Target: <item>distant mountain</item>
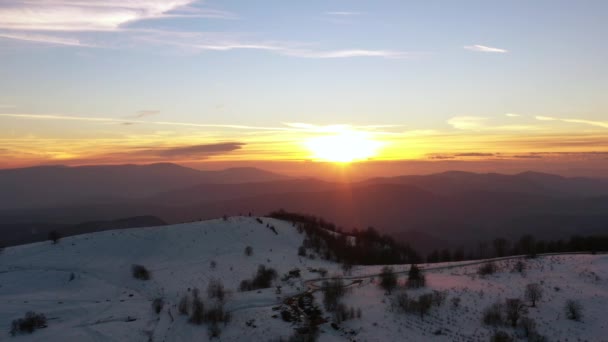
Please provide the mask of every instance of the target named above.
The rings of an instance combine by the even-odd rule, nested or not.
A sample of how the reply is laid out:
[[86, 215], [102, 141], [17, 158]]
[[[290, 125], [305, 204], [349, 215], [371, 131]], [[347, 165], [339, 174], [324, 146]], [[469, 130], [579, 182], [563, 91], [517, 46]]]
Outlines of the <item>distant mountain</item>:
[[449, 171], [442, 173], [427, 175], [402, 176], [383, 178], [376, 178], [361, 182], [365, 184], [406, 184], [418, 186], [432, 192], [439, 194], [452, 194], [462, 192], [480, 191], [503, 192], [516, 192], [558, 196], [575, 196], [586, 197], [608, 195], [608, 181], [604, 179], [597, 179], [578, 177], [571, 178], [536, 172], [528, 172], [512, 175], [489, 173], [484, 174], [456, 171]]
[[255, 168], [237, 168], [218, 171], [201, 171], [173, 164], [134, 165], [84, 166], [79, 167], [49, 166], [0, 170], [0, 207], [6, 209], [46, 207], [55, 207], [78, 204], [100, 204], [150, 196], [158, 193], [205, 183], [213, 184], [263, 182], [283, 180], [287, 177]]
[[515, 238], [528, 233], [544, 238], [565, 238], [575, 234], [608, 233], [608, 187], [604, 181], [584, 178], [570, 178], [530, 172], [515, 175], [479, 174], [460, 172], [447, 172], [433, 175], [378, 178], [356, 183], [333, 183], [312, 179], [285, 179], [234, 184], [215, 184], [205, 182], [157, 192], [149, 196], [93, 203], [88, 202], [38, 209], [0, 210], [0, 222], [23, 224], [33, 222], [64, 223], [72, 224], [93, 220], [112, 220], [124, 217], [154, 215], [169, 223], [176, 223], [241, 214], [263, 215], [280, 208], [324, 217], [346, 229], [373, 227], [419, 246], [422, 253], [431, 248], [467, 246], [498, 237]]

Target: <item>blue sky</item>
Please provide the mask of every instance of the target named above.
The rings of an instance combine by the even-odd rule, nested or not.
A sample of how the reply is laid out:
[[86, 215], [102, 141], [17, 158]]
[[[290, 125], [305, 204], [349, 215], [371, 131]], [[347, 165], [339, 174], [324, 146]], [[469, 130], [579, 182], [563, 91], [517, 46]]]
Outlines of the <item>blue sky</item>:
[[[468, 134], [473, 142], [481, 135], [523, 137], [531, 134], [546, 136], [591, 136], [584, 149], [604, 150], [608, 123], [608, 66], [608, 47], [604, 42], [608, 29], [608, 1], [212, 1], [166, 0], [145, 1], [7, 0], [0, 5], [0, 138], [11, 144], [10, 156], [28, 153], [50, 159], [85, 153], [66, 143], [63, 151], [41, 151], [44, 139], [61, 140], [103, 138], [123, 140], [117, 146], [131, 139], [130, 146], [170, 141], [175, 145], [238, 140], [246, 133], [249, 147], [261, 142], [281, 143], [278, 132], [264, 127], [286, 128], [290, 122], [315, 125], [310, 134], [323, 133], [326, 125], [351, 125], [353, 129], [398, 135], [391, 160], [444, 152], [437, 148], [448, 136]], [[396, 155], [397, 146], [413, 134], [443, 136], [418, 146], [417, 154]], [[550, 140], [539, 146], [518, 147], [516, 153], [546, 151]], [[225, 127], [203, 128], [194, 125], [247, 125], [246, 131]], [[469, 143], [462, 145], [461, 151], [475, 149]], [[193, 126], [171, 126], [169, 121]], [[559, 148], [576, 151], [575, 145]], [[80, 146], [95, 144], [82, 140]], [[175, 138], [189, 136], [188, 142]], [[27, 137], [36, 143], [24, 143]]]

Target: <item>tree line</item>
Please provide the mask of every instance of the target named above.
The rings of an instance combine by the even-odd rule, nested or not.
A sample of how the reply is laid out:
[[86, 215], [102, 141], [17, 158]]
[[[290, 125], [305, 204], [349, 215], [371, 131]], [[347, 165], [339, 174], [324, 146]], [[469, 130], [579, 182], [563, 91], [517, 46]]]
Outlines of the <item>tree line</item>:
[[483, 259], [494, 257], [502, 257], [518, 255], [526, 255], [534, 258], [537, 254], [550, 253], [583, 252], [597, 253], [598, 252], [608, 252], [608, 236], [601, 235], [579, 236], [573, 236], [569, 239], [545, 240], [536, 239], [533, 235], [527, 234], [517, 240], [511, 241], [504, 238], [497, 238], [489, 242], [482, 242], [477, 245], [477, 248], [470, 249], [465, 253], [465, 248], [435, 250], [427, 256], [426, 261], [431, 263]]
[[323, 259], [330, 260], [347, 265], [356, 265], [399, 264], [418, 263], [422, 260], [419, 254], [408, 244], [398, 242], [388, 235], [382, 234], [372, 227], [362, 230], [353, 229], [349, 232], [345, 232], [334, 224], [314, 216], [289, 212], [282, 210], [269, 213], [270, 217], [290, 222], [306, 235], [303, 244], [298, 253], [302, 256], [306, 255], [306, 250], [312, 250]]

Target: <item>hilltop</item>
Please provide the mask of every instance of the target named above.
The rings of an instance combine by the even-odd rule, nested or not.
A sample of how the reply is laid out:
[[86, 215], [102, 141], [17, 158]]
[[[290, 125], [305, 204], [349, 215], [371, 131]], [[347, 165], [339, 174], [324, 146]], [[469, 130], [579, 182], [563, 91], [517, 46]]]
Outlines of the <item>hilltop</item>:
[[[206, 290], [210, 282], [219, 279], [227, 292], [224, 308], [231, 316], [231, 321], [221, 327], [221, 341], [241, 341], [245, 335], [250, 341], [276, 341], [294, 336], [294, 329], [303, 329], [302, 317], [292, 316], [300, 302], [312, 299], [319, 310], [319, 341], [379, 341], [401, 339], [416, 341], [487, 341], [497, 328], [513, 336], [522, 332], [507, 325], [495, 327], [482, 324], [483, 311], [493, 303], [511, 298], [523, 298], [526, 284], [540, 284], [544, 295], [534, 309], [526, 301], [527, 315], [536, 322], [536, 330], [551, 341], [581, 340], [598, 341], [608, 334], [608, 327], [602, 314], [608, 302], [608, 257], [604, 255], [564, 255], [542, 256], [532, 259], [513, 257], [495, 261], [496, 273], [480, 276], [477, 271], [486, 261], [420, 265], [426, 276], [427, 287], [406, 290], [404, 283], [410, 265], [392, 265], [399, 277], [397, 287], [389, 296], [379, 285], [382, 265], [345, 267], [340, 263], [324, 259], [310, 248], [300, 250], [308, 236], [293, 223], [270, 218], [246, 217], [229, 218], [167, 226], [106, 231], [63, 238], [56, 245], [48, 241], [6, 248], [0, 256], [0, 334], [7, 340], [11, 322], [29, 311], [43, 313], [48, 320], [46, 328], [14, 337], [17, 341], [96, 341], [100, 340], [169, 341], [206, 340], [209, 336], [207, 328], [187, 322], [189, 318], [178, 314], [181, 299], [199, 289], [207, 309], [215, 301], [207, 298]], [[361, 312], [337, 323], [334, 314], [324, 307], [323, 277], [344, 276], [345, 293], [341, 300], [347, 311]], [[430, 309], [424, 316], [402, 312], [396, 302], [404, 292], [412, 299], [427, 293], [443, 295], [443, 303]], [[277, 276], [270, 288], [239, 291], [243, 280], [251, 279], [260, 265], [276, 270]], [[583, 321], [567, 320], [563, 308], [568, 299], [576, 300], [583, 307]], [[132, 272], [132, 265], [143, 265], [149, 274], [149, 280], [135, 279]], [[154, 312], [152, 302], [161, 297], [165, 303], [159, 314]], [[525, 272], [514, 272], [517, 261], [525, 263]], [[287, 323], [283, 311], [293, 312]], [[353, 245], [359, 242], [355, 239], [346, 239]]]

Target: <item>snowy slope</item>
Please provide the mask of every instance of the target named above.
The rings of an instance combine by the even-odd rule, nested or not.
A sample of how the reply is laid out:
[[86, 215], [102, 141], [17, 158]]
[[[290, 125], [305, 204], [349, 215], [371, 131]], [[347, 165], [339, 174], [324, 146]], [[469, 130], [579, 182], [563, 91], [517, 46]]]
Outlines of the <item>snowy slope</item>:
[[[340, 265], [322, 260], [298, 257], [297, 250], [305, 236], [289, 223], [263, 217], [261, 225], [254, 217], [232, 217], [227, 220], [215, 220], [170, 226], [101, 232], [62, 239], [57, 245], [46, 242], [8, 248], [0, 255], [0, 340], [31, 341], [204, 341], [209, 338], [206, 327], [189, 324], [186, 317], [178, 315], [176, 306], [182, 296], [195, 287], [204, 292], [210, 279], [221, 279], [230, 293], [225, 306], [232, 314], [232, 321], [222, 330], [221, 341], [266, 341], [290, 337], [294, 326], [283, 321], [274, 309], [286, 297], [304, 292], [307, 288], [303, 280], [318, 278], [319, 274], [308, 271], [308, 267], [328, 269], [329, 275], [342, 273]], [[444, 268], [440, 265], [422, 265], [426, 270], [428, 288], [406, 291], [413, 296], [435, 290], [445, 291], [448, 297], [445, 305], [431, 309], [430, 315], [425, 318], [393, 311], [390, 303], [400, 290], [388, 297], [377, 285], [380, 266], [354, 267], [351, 275], [362, 284], [350, 287], [342, 303], [362, 310], [362, 318], [343, 322], [340, 330], [335, 330], [328, 323], [321, 325], [320, 341], [386, 341], [397, 340], [420, 341], [488, 341], [493, 330], [481, 324], [482, 311], [494, 301], [514, 297], [522, 298], [526, 283], [541, 283], [545, 294], [537, 308], [530, 308], [529, 316], [536, 320], [539, 332], [553, 341], [608, 341], [608, 322], [602, 314], [608, 306], [608, 255], [563, 255], [526, 260], [527, 270], [524, 276], [511, 271], [516, 260], [497, 261], [500, 269], [497, 274], [481, 277], [476, 274], [477, 265]], [[236, 292], [240, 281], [250, 278], [260, 264], [275, 268], [280, 276], [297, 266], [302, 272], [302, 279], [291, 282], [275, 281], [283, 287], [280, 295], [273, 288], [258, 291]], [[42, 312], [49, 318], [48, 327], [29, 334], [9, 337], [10, 322], [28, 311]], [[563, 307], [567, 299], [578, 299], [584, 307], [584, 321], [576, 322], [565, 319]], [[148, 281], [133, 279], [130, 269], [133, 264], [145, 265], [151, 272], [153, 277]], [[152, 311], [151, 301], [162, 296], [167, 303], [159, 316]], [[454, 309], [449, 303], [452, 297], [461, 297], [461, 305]], [[253, 255], [245, 256], [245, 246], [253, 247]], [[409, 265], [394, 266], [397, 271], [409, 270]], [[320, 306], [323, 297], [320, 291], [314, 294]], [[512, 334], [517, 332], [508, 328], [500, 328]], [[267, 225], [276, 227], [276, 235]]]
[[[306, 267], [332, 267], [328, 262], [297, 257], [297, 248], [301, 245], [303, 238], [292, 225], [285, 222], [264, 218], [262, 224], [249, 217], [231, 217], [227, 221], [215, 220], [162, 227], [110, 231], [64, 238], [56, 245], [46, 242], [8, 248], [0, 256], [0, 332], [0, 340], [8, 336], [9, 323], [30, 310], [45, 313], [49, 319], [49, 327], [28, 335], [17, 336], [19, 340], [65, 341], [66, 339], [87, 341], [106, 340], [132, 341], [146, 340], [143, 331], [151, 331], [158, 340], [186, 340], [197, 334], [208, 336], [203, 327], [191, 326], [180, 320], [175, 309], [171, 308], [178, 324], [168, 324], [170, 317], [165, 313], [158, 322], [151, 308], [151, 300], [161, 296], [172, 305], [190, 288], [198, 287], [204, 294], [209, 279], [221, 279], [228, 290], [235, 292], [229, 297], [226, 306], [228, 310], [246, 311], [259, 306], [270, 312], [270, 307], [280, 302], [273, 289], [240, 293], [235, 291], [241, 280], [250, 278], [260, 264], [272, 267], [281, 275], [295, 267], [300, 267], [303, 277], [312, 278], [316, 276], [306, 271]], [[152, 273], [152, 279], [148, 281], [135, 280], [130, 273], [132, 264], [144, 264]], [[232, 325], [244, 325], [239, 314], [234, 314]], [[243, 254], [246, 246], [253, 247], [253, 255], [248, 257]], [[296, 287], [284, 291], [295, 293], [304, 289]], [[278, 235], [266, 227], [267, 222], [275, 227]], [[230, 328], [221, 337], [230, 340]], [[284, 325], [285, 335], [290, 334], [290, 326]], [[133, 322], [125, 322], [128, 316], [138, 319]], [[213, 260], [217, 264], [214, 269], [210, 265]], [[69, 281], [72, 272], [76, 279]], [[235, 330], [235, 341], [240, 332]], [[253, 309], [252, 317], [258, 316]]]

